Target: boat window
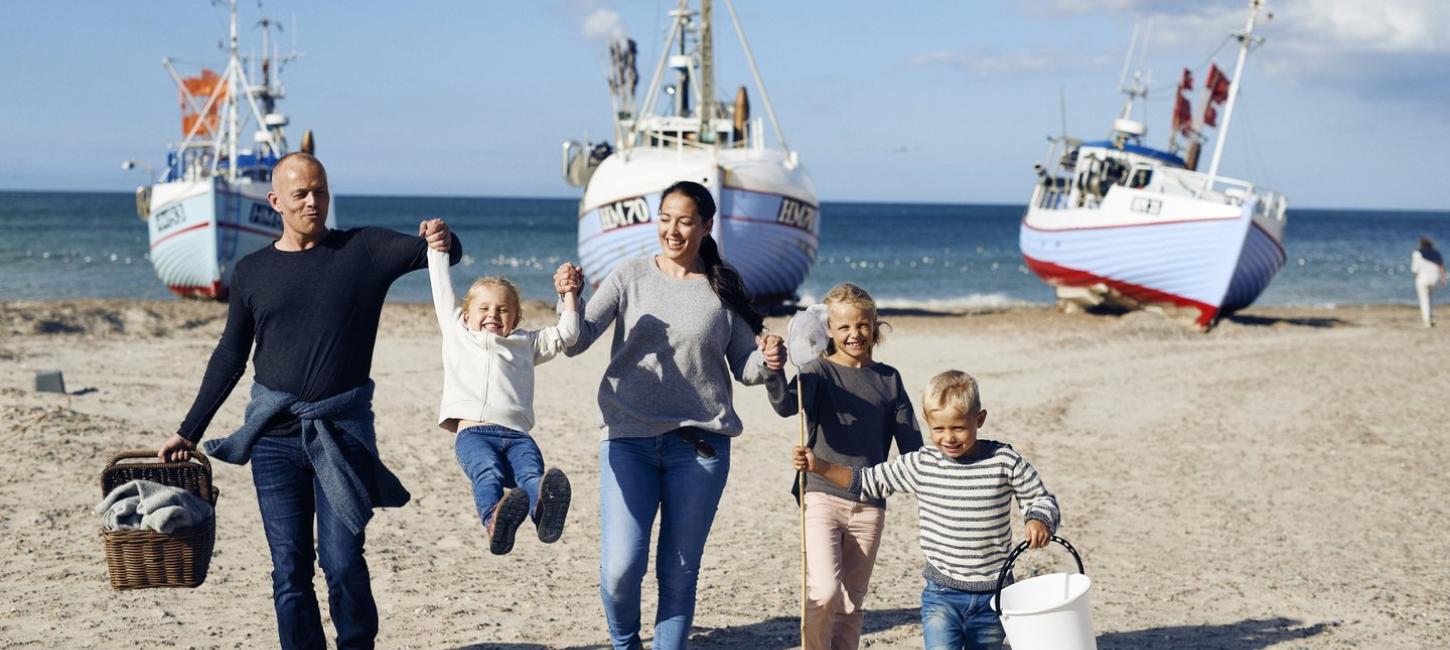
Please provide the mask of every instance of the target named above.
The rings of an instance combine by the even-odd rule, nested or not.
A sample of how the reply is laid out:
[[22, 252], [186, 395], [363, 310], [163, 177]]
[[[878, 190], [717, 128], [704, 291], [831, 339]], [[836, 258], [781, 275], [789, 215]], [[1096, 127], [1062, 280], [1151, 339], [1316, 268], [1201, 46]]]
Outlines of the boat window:
[[1148, 186], [1151, 181], [1153, 172], [1151, 168], [1140, 168], [1134, 170], [1128, 185], [1133, 188], [1143, 188]]

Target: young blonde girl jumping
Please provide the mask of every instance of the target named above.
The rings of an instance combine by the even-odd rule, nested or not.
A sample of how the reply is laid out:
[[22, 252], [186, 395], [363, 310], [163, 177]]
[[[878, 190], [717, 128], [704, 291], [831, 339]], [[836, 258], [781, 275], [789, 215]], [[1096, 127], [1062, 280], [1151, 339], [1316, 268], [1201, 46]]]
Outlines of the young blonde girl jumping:
[[[847, 466], [867, 466], [885, 462], [893, 439], [901, 455], [922, 447], [922, 438], [904, 382], [896, 369], [873, 359], [874, 348], [882, 341], [881, 325], [875, 302], [865, 290], [853, 284], [838, 284], [824, 296], [830, 340], [825, 355], [800, 367], [798, 379], [787, 382], [783, 372], [771, 372], [766, 384], [772, 406], [781, 417], [796, 417], [798, 382], [809, 427], [808, 446], [818, 458]], [[885, 502], [881, 499], [862, 499], [814, 474], [807, 474], [804, 496], [807, 567], [806, 649], [857, 649], [864, 615], [863, 606], [883, 527]]]
[[561, 536], [570, 503], [571, 489], [566, 474], [554, 467], [545, 472], [540, 449], [529, 433], [535, 422], [533, 407], [535, 365], [546, 362], [577, 340], [579, 330], [577, 303], [582, 277], [567, 264], [560, 267], [555, 284], [564, 306], [556, 325], [532, 331], [516, 329], [522, 317], [518, 289], [504, 278], [484, 277], [472, 283], [461, 308], [455, 305], [447, 254], [429, 250], [428, 259], [434, 305], [442, 335], [444, 383], [438, 426], [456, 434], [455, 449], [459, 463], [472, 484], [477, 512], [489, 535], [491, 552], [502, 556], [512, 549], [516, 530], [526, 517], [533, 519], [540, 541], [551, 544]]

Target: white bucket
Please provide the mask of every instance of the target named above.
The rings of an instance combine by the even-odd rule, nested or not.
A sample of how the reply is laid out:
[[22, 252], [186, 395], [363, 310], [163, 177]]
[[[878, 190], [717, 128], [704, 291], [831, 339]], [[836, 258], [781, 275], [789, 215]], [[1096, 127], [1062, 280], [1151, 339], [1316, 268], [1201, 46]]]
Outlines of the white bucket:
[[1000, 593], [999, 600], [1001, 622], [1013, 650], [1097, 650], [1091, 618], [1090, 597], [1091, 579], [1082, 573], [1054, 573], [1034, 577], [1005, 587]]

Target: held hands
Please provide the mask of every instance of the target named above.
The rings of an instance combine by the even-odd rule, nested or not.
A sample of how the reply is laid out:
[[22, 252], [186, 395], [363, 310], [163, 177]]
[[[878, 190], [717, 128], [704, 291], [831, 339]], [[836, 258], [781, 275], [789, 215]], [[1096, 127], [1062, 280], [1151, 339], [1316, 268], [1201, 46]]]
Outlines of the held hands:
[[556, 291], [561, 297], [571, 292], [577, 294], [582, 291], [583, 283], [583, 274], [581, 269], [568, 261], [559, 266], [554, 275], [554, 285]]
[[195, 445], [178, 434], [172, 434], [163, 444], [158, 451], [157, 455], [159, 459], [165, 462], [179, 462], [184, 461], [189, 457], [190, 451], [194, 449]]
[[426, 238], [429, 248], [442, 252], [449, 252], [451, 241], [449, 228], [443, 219], [428, 219], [420, 222], [418, 236]]
[[782, 337], [768, 333], [757, 336], [757, 347], [763, 354], [764, 363], [767, 369], [775, 371], [782, 370], [786, 359], [786, 352]]
[[1026, 521], [1025, 534], [1026, 540], [1029, 544], [1029, 548], [1034, 549], [1041, 548], [1047, 544], [1050, 538], [1050, 533], [1047, 527], [1040, 521], [1034, 519]]

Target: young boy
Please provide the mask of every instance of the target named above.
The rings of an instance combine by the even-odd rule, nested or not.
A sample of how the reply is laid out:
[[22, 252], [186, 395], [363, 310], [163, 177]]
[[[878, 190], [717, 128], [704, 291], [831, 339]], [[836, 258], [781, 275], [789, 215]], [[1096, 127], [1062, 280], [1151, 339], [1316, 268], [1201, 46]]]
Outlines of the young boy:
[[1048, 492], [1034, 468], [1008, 444], [976, 438], [988, 415], [981, 407], [976, 381], [963, 371], [950, 370], [933, 377], [925, 391], [922, 408], [934, 447], [924, 447], [885, 463], [862, 468], [838, 465], [816, 458], [809, 448], [795, 447], [795, 468], [815, 473], [866, 498], [882, 498], [898, 491], [918, 495], [919, 544], [926, 558], [921, 616], [927, 649], [1000, 648], [1006, 635], [990, 605], [999, 573], [1011, 549], [1011, 497], [1015, 496], [1024, 511], [1027, 541], [1032, 549], [1045, 545], [1059, 524], [1060, 514], [1056, 498]]

